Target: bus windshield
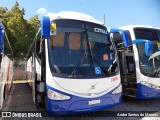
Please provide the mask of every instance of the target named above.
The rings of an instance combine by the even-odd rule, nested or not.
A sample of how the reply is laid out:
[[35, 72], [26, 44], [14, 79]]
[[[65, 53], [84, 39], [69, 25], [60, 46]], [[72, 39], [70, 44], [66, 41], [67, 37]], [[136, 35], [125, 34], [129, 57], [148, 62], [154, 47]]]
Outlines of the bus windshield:
[[[56, 32], [52, 34], [48, 43], [49, 52], [50, 66], [52, 73], [60, 77], [65, 76], [77, 78], [86, 76], [95, 77], [109, 76], [117, 74], [118, 66], [116, 57], [116, 53], [115, 49], [112, 44], [109, 40], [107, 33], [107, 29], [103, 26], [97, 24], [79, 21], [73, 20], [55, 20], [54, 22], [56, 25]], [[114, 68], [110, 69], [112, 65], [116, 68]]]
[[138, 28], [134, 29], [136, 39], [146, 39], [151, 41], [152, 43], [153, 48], [153, 52], [152, 55], [148, 56], [145, 55], [144, 44], [145, 43], [139, 44], [137, 44], [138, 52], [139, 53], [140, 67], [142, 74], [149, 76], [155, 77], [156, 72], [159, 70], [160, 66], [160, 30], [152, 29], [151, 29]]

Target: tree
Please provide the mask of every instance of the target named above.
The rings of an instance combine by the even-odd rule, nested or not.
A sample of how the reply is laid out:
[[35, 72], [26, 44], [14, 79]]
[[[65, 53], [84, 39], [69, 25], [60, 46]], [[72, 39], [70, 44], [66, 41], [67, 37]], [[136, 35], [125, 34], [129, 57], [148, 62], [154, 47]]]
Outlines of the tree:
[[[14, 53], [13, 57], [16, 58], [25, 57], [30, 46], [33, 41], [37, 31], [38, 31], [39, 25], [39, 23], [38, 16], [36, 15], [32, 17], [28, 20], [25, 20], [24, 18], [25, 12], [24, 8], [21, 8], [20, 10], [19, 5], [17, 1], [14, 6], [9, 10], [6, 8], [4, 8], [0, 7], [0, 21], [4, 24], [5, 28], [5, 30], [9, 39]], [[7, 50], [6, 48], [6, 52], [8, 52]]]

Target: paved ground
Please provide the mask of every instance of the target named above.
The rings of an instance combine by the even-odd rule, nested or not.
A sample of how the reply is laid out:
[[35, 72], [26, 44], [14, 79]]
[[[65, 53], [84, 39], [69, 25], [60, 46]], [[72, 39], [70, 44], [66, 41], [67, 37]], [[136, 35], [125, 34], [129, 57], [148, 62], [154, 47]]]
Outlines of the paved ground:
[[[108, 119], [119, 120], [123, 119], [128, 120], [135, 120], [139, 119], [148, 120], [160, 120], [160, 117], [119, 117], [106, 117], [106, 114], [111, 113], [114, 111], [117, 111], [116, 114], [121, 113], [123, 110], [125, 114], [126, 113], [129, 113], [129, 111], [135, 111], [135, 113], [138, 111], [150, 111], [155, 114], [160, 114], [160, 99], [144, 100], [137, 100], [127, 99], [123, 99], [123, 100], [122, 104], [116, 107], [102, 111], [103, 112], [98, 112], [82, 115], [71, 117], [48, 117], [36, 118], [32, 118], [33, 120], [37, 119], [37, 120], [41, 119], [46, 120], [51, 120], [49, 119], [56, 120], [72, 120], [70, 119], [79, 120], [106, 120]], [[18, 111], [22, 112], [23, 111], [34, 111], [40, 112], [44, 111], [44, 113], [46, 113], [44, 108], [38, 109], [37, 110], [33, 102], [31, 94], [31, 90], [27, 84], [25, 83], [20, 83], [18, 84], [14, 84], [10, 92], [10, 94], [4, 104], [4, 106], [1, 111]], [[30, 118], [0, 118], [0, 119], [4, 120], [17, 119], [21, 120], [24, 119], [32, 119]], [[152, 112], [152, 111], [156, 111], [157, 112]]]

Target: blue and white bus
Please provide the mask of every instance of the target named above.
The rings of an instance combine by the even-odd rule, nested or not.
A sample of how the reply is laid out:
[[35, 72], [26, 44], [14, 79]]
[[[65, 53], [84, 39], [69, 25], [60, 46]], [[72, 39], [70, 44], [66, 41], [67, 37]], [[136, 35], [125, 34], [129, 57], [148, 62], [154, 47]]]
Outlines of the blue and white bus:
[[[33, 99], [38, 107], [39, 103], [46, 106], [47, 111], [67, 111], [71, 112], [78, 111], [94, 111], [112, 107], [121, 104], [121, 99], [122, 91], [120, 77], [120, 73], [117, 54], [116, 48], [114, 44], [113, 40], [103, 23], [88, 15], [82, 13], [76, 12], [65, 12], [61, 12], [52, 16], [44, 16], [41, 21], [41, 28], [37, 34], [31, 48], [32, 52], [32, 56], [28, 59], [27, 64], [27, 79], [31, 81]], [[126, 42], [127, 38], [123, 31], [117, 29], [112, 31], [120, 33]]]
[[144, 99], [159, 98], [160, 96], [160, 28], [158, 28], [150, 26], [134, 25], [129, 25], [131, 26], [125, 26], [120, 28], [124, 30], [125, 30], [126, 34], [128, 34], [129, 38], [129, 47], [125, 48], [124, 47], [122, 43], [123, 41], [120, 35], [114, 33], [113, 38], [114, 36], [115, 43], [117, 47], [119, 54], [119, 60], [121, 64], [120, 66], [121, 70], [121, 76], [123, 87], [123, 94], [126, 96], [137, 99]]
[[11, 47], [10, 44], [10, 43], [7, 36], [5, 32], [5, 28], [1, 22], [0, 25], [0, 110], [3, 106], [4, 100], [6, 99], [8, 95], [12, 85], [13, 71], [13, 60], [11, 60], [10, 56], [13, 52]]

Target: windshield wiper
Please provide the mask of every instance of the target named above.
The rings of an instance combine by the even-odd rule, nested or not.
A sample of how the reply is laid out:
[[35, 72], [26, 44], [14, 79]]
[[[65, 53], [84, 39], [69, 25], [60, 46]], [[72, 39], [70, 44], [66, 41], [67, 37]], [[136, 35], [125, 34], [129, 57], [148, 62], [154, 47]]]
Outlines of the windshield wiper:
[[75, 75], [79, 67], [83, 62], [85, 59], [87, 55], [86, 52], [82, 57], [81, 59], [76, 66], [78, 67], [74, 68], [74, 69], [69, 76], [70, 77], [72, 78], [74, 74]]

